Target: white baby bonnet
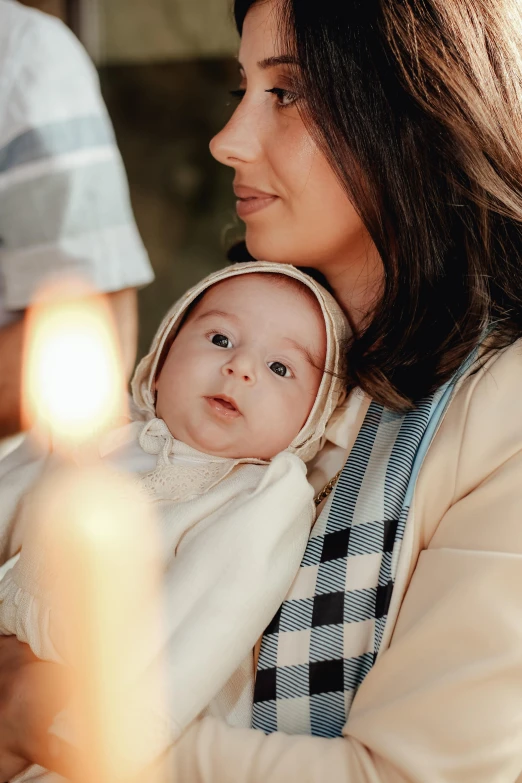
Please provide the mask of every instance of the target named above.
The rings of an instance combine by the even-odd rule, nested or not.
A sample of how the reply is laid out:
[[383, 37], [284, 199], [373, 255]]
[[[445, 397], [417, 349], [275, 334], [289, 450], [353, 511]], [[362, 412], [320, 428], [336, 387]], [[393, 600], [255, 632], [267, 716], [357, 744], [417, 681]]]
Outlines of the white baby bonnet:
[[246, 274], [259, 273], [281, 274], [301, 281], [312, 291], [318, 301], [325, 320], [327, 343], [325, 370], [315, 402], [307, 421], [287, 450], [306, 462], [312, 459], [321, 448], [326, 426], [331, 415], [344, 398], [346, 385], [345, 368], [346, 344], [351, 334], [346, 317], [333, 297], [319, 284], [310, 277], [291, 265], [266, 262], [250, 262], [232, 265], [210, 275], [187, 292], [168, 312], [154, 338], [150, 351], [138, 365], [132, 381], [133, 398], [136, 406], [150, 418], [155, 417], [155, 397], [153, 386], [160, 360], [167, 343], [176, 333], [188, 308], [199, 296], [212, 286], [228, 278]]

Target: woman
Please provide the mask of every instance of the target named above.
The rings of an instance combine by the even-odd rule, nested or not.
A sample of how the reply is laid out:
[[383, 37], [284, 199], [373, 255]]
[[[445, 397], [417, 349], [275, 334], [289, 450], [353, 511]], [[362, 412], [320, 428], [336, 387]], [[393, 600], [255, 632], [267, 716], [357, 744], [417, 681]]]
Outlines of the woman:
[[[311, 474], [318, 487], [334, 484], [337, 473], [347, 463], [313, 530], [309, 549], [289, 598], [264, 637], [259, 656], [254, 724], [265, 731], [233, 730], [209, 718], [192, 725], [167, 763], [173, 780], [210, 783], [305, 782], [395, 783], [441, 781], [484, 783], [522, 780], [522, 527], [519, 522], [522, 503], [522, 260], [520, 161], [522, 157], [522, 16], [516, 0], [399, 0], [341, 3], [336, 0], [236, 0], [236, 20], [242, 37], [240, 103], [229, 124], [212, 142], [213, 155], [234, 169], [239, 214], [247, 224], [247, 248], [256, 257], [313, 267], [323, 274], [352, 321], [355, 337], [347, 352], [355, 389], [328, 434], [329, 439]], [[0, 645], [0, 657], [11, 663], [14, 696], [6, 700], [2, 719], [18, 742], [5, 743], [0, 759], [50, 757], [15, 706], [27, 702], [30, 663], [21, 647]]]

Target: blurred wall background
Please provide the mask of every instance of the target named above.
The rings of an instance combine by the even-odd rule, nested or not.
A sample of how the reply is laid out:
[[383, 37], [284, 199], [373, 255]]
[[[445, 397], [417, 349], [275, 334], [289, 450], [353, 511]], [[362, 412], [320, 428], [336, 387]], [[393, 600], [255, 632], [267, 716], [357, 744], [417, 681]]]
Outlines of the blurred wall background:
[[209, 139], [223, 126], [231, 112], [228, 90], [238, 86], [236, 58], [238, 39], [232, 21], [231, 0], [41, 0], [25, 0], [27, 4], [58, 15], [71, 26], [87, 48], [97, 65], [104, 94], [127, 170], [136, 219], [156, 273], [156, 281], [140, 293], [140, 313], [141, 325], [139, 356], [145, 353], [157, 326], [168, 308], [190, 285], [226, 263], [226, 250], [242, 233], [236, 216], [231, 185], [234, 173], [215, 163], [208, 150]]
[[146, 62], [169, 59], [186, 59], [233, 56], [237, 45], [237, 37], [231, 21], [230, 0], [130, 0], [97, 0], [101, 42], [101, 56], [111, 62], [121, 61]]

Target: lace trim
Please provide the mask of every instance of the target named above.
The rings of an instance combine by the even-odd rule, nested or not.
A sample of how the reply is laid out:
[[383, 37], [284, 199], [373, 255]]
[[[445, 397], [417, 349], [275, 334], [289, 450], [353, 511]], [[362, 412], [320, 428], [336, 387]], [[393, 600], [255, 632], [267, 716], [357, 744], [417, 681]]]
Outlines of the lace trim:
[[158, 454], [158, 461], [155, 469], [151, 472], [140, 476], [137, 480], [140, 489], [154, 499], [163, 499], [184, 502], [205, 493], [225, 478], [236, 466], [240, 460], [228, 459], [204, 455], [179, 443], [175, 440], [162, 420], [154, 419], [146, 424], [139, 437], [140, 445], [147, 454]]
[[186, 463], [175, 464], [168, 466], [159, 466], [153, 471], [140, 477], [138, 483], [141, 489], [148, 495], [157, 499], [166, 499], [176, 501], [187, 501], [206, 492], [226, 477], [235, 468], [235, 461], [225, 466], [213, 463], [209, 463], [205, 465], [190, 465]]

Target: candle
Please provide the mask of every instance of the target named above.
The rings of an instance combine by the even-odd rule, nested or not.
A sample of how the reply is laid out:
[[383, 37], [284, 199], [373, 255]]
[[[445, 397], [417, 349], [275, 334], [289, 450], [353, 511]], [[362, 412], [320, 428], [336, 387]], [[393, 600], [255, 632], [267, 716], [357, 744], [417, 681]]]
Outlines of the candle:
[[[131, 479], [108, 468], [94, 457], [93, 442], [124, 412], [124, 384], [115, 332], [105, 300], [76, 282], [48, 290], [38, 299], [28, 318], [23, 405], [25, 421], [40, 442], [51, 440], [55, 453], [61, 458], [33, 493], [30, 509], [39, 523], [27, 548], [45, 558], [47, 584], [42, 585], [42, 595], [47, 595], [59, 622], [50, 629], [59, 635], [59, 646], [73, 671], [74, 695], [64, 735], [79, 749], [75, 783], [110, 783], [143, 779], [143, 770], [167, 744], [168, 727], [164, 723], [161, 696], [162, 678], [159, 637], [159, 549], [151, 510]], [[146, 780], [158, 781], [158, 771], [148, 770]]]
[[[42, 586], [61, 619], [60, 647], [73, 671], [72, 737], [68, 737], [72, 728], [65, 726], [65, 735], [80, 751], [75, 783], [111, 783], [136, 779], [165, 747], [168, 728], [163, 722], [161, 690], [161, 660], [155, 655], [159, 649], [158, 550], [150, 510], [138, 491], [125, 477], [100, 466], [91, 466], [80, 471], [70, 466], [47, 476], [33, 496], [32, 506], [40, 510], [37, 548], [45, 554], [50, 583]], [[149, 771], [147, 781], [155, 779]]]

